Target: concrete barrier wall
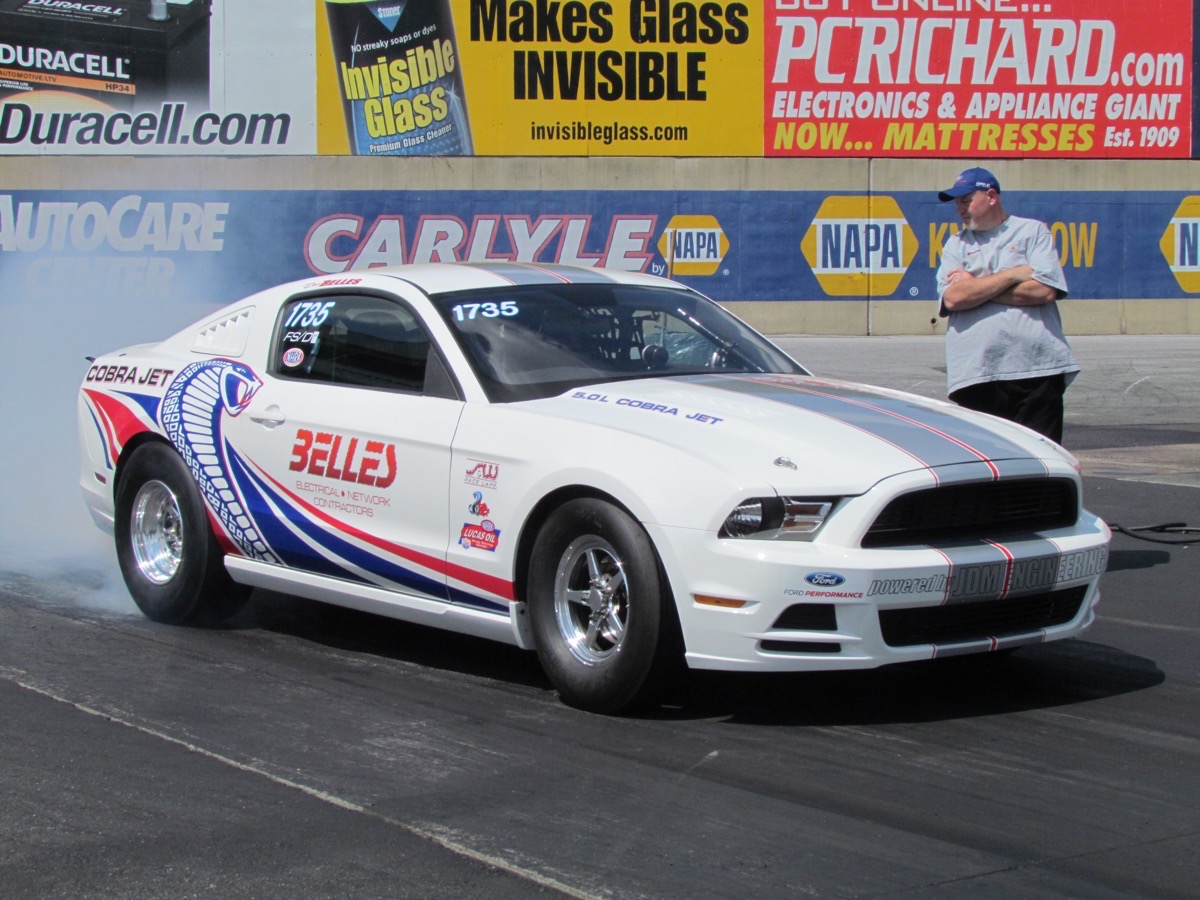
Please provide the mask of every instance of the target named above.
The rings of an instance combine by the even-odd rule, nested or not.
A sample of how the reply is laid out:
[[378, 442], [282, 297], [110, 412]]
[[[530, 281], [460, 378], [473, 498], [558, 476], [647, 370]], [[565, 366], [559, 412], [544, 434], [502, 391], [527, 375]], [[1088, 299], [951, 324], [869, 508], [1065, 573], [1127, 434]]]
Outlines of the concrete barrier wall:
[[[61, 192], [66, 200], [72, 192], [405, 191], [470, 193], [475, 191], [655, 193], [656, 199], [674, 192], [673, 204], [681, 213], [690, 211], [689, 196], [698, 191], [770, 199], [778, 234], [757, 234], [756, 265], [802, 267], [810, 276], [795, 281], [795, 292], [771, 297], [713, 295], [757, 327], [773, 334], [929, 334], [944, 329], [934, 304], [932, 239], [938, 222], [954, 219], [952, 207], [936, 203], [935, 193], [975, 160], [740, 159], [514, 158], [195, 157], [191, 158], [56, 157], [0, 158], [0, 193]], [[1105, 241], [1098, 253], [1106, 278], [1116, 285], [1143, 285], [1143, 272], [1153, 271], [1164, 296], [1100, 296], [1066, 299], [1061, 305], [1069, 334], [1200, 334], [1200, 286], [1194, 295], [1164, 274], [1166, 264], [1156, 236], [1173, 220], [1170, 212], [1200, 190], [1200, 162], [1000, 161], [985, 163], [1000, 177], [1010, 212], [1051, 220], [1058, 202], [1078, 220], [1104, 217]], [[929, 218], [928, 234], [914, 234], [919, 248], [907, 272], [903, 295], [835, 297], [815, 286], [801, 256], [800, 236], [812, 223], [813, 198], [828, 195], [894, 195]], [[1150, 225], [1140, 224], [1138, 240], [1119, 234], [1123, 222], [1137, 222], [1149, 197], [1157, 207]], [[788, 222], [789, 197], [796, 197], [796, 220]], [[683, 278], [705, 291], [704, 278]]]

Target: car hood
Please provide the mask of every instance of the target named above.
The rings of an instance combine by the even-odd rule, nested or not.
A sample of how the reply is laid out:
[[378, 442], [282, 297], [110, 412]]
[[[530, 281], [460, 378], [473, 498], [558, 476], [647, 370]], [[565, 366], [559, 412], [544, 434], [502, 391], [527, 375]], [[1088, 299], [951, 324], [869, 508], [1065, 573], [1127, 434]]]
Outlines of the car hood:
[[530, 404], [555, 417], [634, 434], [707, 461], [719, 471], [740, 482], [761, 481], [781, 491], [820, 489], [827, 493], [851, 494], [864, 492], [883, 478], [914, 470], [929, 469], [935, 482], [1047, 474], [1047, 462], [1070, 463], [1070, 456], [1057, 445], [1019, 426], [946, 403], [880, 388], [798, 375], [700, 375], [645, 379], [590, 386]]

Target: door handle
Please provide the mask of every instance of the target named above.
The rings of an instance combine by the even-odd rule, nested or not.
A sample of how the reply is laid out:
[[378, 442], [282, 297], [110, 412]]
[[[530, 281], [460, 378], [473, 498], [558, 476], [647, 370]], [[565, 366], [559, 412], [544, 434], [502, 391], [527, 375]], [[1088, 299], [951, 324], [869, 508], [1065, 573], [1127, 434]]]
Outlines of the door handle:
[[251, 420], [268, 428], [273, 428], [284, 423], [286, 419], [279, 406], [275, 404], [271, 404], [263, 410], [261, 414], [256, 415], [252, 413], [248, 414]]

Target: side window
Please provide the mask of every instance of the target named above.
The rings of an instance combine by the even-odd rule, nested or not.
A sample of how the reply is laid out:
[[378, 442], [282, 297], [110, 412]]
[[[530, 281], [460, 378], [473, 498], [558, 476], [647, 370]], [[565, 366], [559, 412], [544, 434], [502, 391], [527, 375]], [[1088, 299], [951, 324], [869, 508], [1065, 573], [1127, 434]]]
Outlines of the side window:
[[444, 372], [426, 334], [410, 311], [393, 301], [368, 295], [324, 296], [290, 301], [284, 308], [275, 351], [275, 371], [285, 377], [352, 386], [368, 387], [420, 393], [425, 391], [427, 370], [432, 362], [436, 372], [444, 376]]

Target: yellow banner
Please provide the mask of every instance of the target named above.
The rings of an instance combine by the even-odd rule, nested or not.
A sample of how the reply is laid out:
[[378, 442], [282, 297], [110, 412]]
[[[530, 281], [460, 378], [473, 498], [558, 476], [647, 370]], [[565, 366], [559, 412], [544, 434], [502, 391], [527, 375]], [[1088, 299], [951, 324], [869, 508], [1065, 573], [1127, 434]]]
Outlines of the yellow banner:
[[[712, 0], [614, 0], [610, 2], [510, 0], [428, 0], [391, 3], [317, 0], [318, 149], [320, 153], [575, 156], [760, 156], [762, 152], [763, 4]], [[407, 9], [421, 8], [421, 20]]]

